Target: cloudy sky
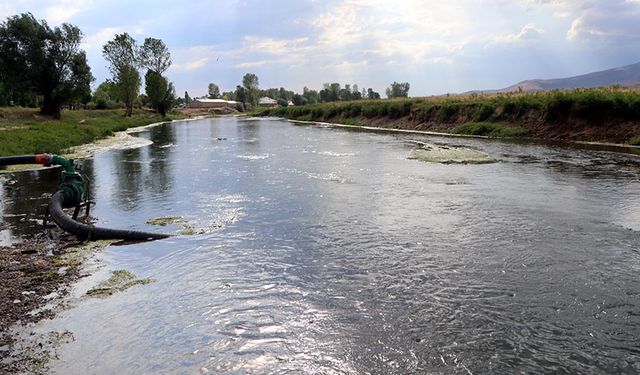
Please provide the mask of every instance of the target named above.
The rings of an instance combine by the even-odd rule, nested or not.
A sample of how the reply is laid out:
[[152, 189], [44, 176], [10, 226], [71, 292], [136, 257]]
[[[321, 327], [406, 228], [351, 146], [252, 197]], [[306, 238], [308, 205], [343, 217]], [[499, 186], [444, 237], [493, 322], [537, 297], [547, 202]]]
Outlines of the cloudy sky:
[[224, 91], [233, 89], [247, 72], [257, 73], [262, 88], [283, 86], [300, 92], [304, 86], [317, 89], [325, 82], [353, 83], [382, 92], [393, 81], [411, 82], [411, 96], [453, 93], [476, 89], [501, 88], [525, 79], [563, 77], [640, 62], [640, 0], [278, 0], [274, 1], [254, 0], [191, 0], [187, 2], [155, 0], [14, 0], [0, 2], [0, 17], [28, 11], [52, 25], [68, 22], [79, 26], [84, 34], [84, 44], [97, 84], [109, 77], [101, 53], [102, 45], [117, 33], [128, 32], [141, 43], [145, 37], [159, 38], [165, 41], [172, 53], [173, 65], [166, 75], [174, 82], [179, 96], [187, 89], [191, 96], [205, 95], [208, 82], [216, 82]]

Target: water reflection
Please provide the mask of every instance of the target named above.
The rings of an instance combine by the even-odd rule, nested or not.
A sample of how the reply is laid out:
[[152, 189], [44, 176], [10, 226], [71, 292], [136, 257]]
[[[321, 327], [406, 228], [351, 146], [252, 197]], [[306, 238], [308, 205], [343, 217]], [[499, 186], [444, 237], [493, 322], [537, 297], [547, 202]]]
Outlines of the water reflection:
[[150, 217], [181, 215], [202, 230], [198, 236], [180, 236], [165, 241], [114, 248], [103, 254], [109, 269], [128, 269], [140, 277], [151, 277], [158, 281], [100, 301], [86, 301], [40, 329], [72, 330], [75, 341], [61, 348], [60, 361], [54, 363], [54, 373], [120, 372], [161, 373], [376, 373], [395, 374], [418, 373], [635, 373], [639, 372], [640, 296], [638, 245], [640, 238], [639, 161], [637, 156], [540, 145], [457, 138], [449, 143], [476, 148], [500, 160], [490, 165], [440, 165], [406, 159], [414, 142], [450, 142], [426, 136], [370, 133], [291, 125], [278, 121], [242, 121], [231, 117], [173, 124], [169, 128], [140, 134], [155, 141], [154, 145], [136, 151], [107, 153], [94, 159], [99, 220], [135, 227]]

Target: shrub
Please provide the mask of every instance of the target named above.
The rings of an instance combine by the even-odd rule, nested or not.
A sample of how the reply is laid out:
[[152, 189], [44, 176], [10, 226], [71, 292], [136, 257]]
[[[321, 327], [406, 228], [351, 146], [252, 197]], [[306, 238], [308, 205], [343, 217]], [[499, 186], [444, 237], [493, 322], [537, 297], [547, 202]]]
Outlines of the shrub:
[[514, 127], [501, 124], [485, 122], [481, 122], [477, 123], [467, 123], [458, 127], [454, 131], [454, 133], [459, 134], [473, 135], [500, 138], [509, 138], [522, 137], [527, 135], [527, 130], [520, 127]]
[[494, 114], [495, 110], [495, 106], [491, 104], [487, 103], [480, 103], [480, 104], [476, 106], [473, 116], [473, 120], [476, 121], [485, 121], [487, 120]]

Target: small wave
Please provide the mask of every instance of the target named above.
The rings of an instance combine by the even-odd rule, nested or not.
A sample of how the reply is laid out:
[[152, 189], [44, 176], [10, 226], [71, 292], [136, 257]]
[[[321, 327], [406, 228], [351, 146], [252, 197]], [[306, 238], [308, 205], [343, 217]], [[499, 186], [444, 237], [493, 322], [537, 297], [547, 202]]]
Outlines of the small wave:
[[261, 160], [269, 158], [272, 155], [268, 154], [261, 154], [259, 155], [237, 155], [237, 158], [245, 160], [251, 160], [249, 161], [257, 160]]
[[310, 173], [306, 172], [305, 174], [308, 178], [327, 181], [332, 181], [342, 183], [346, 183], [350, 182], [348, 179], [344, 178], [333, 172], [329, 173]]
[[322, 151], [317, 153], [320, 155], [330, 156], [339, 157], [352, 157], [357, 155], [354, 153], [340, 153], [329, 151]]

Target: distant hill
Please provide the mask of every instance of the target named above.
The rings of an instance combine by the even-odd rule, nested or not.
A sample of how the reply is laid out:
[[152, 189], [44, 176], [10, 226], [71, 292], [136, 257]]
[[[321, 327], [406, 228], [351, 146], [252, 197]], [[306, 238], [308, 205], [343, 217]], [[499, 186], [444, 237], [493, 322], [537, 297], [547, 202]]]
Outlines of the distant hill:
[[521, 91], [530, 92], [560, 89], [588, 88], [599, 87], [606, 87], [616, 85], [627, 87], [640, 86], [640, 63], [630, 65], [611, 69], [582, 75], [567, 78], [551, 79], [544, 80], [542, 79], [526, 80], [506, 88], [495, 90], [475, 90], [470, 93], [488, 93], [511, 92]]

